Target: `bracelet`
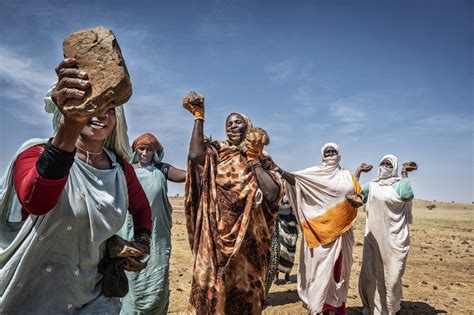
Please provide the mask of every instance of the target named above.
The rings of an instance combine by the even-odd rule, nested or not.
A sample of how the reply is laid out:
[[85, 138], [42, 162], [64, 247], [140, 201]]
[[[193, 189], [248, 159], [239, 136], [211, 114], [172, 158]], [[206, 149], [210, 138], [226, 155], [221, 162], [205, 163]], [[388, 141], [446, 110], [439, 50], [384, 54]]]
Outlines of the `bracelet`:
[[249, 164], [250, 168], [255, 169], [257, 167], [261, 167], [261, 164], [259, 160], [253, 160], [249, 162], [248, 161], [248, 166]]
[[149, 246], [150, 244], [150, 240], [149, 236], [145, 234], [142, 234], [140, 235], [134, 239], [134, 241], [139, 243], [144, 244]]

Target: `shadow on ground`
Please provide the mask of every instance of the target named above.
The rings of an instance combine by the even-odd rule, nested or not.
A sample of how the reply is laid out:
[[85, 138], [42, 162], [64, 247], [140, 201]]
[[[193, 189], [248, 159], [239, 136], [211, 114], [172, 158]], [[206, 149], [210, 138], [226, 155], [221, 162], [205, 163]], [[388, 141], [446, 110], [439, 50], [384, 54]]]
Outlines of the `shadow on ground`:
[[274, 306], [283, 305], [291, 303], [295, 303], [300, 301], [298, 294], [296, 289], [292, 290], [289, 290], [281, 292], [273, 292], [269, 293], [266, 299], [266, 306]]
[[[401, 310], [396, 314], [401, 315], [426, 314], [426, 315], [437, 314], [447, 314], [447, 311], [443, 310], [438, 310], [432, 306], [428, 304], [423, 302], [413, 301], [401, 301]], [[346, 309], [348, 315], [359, 315], [363, 314], [363, 307], [350, 307]]]

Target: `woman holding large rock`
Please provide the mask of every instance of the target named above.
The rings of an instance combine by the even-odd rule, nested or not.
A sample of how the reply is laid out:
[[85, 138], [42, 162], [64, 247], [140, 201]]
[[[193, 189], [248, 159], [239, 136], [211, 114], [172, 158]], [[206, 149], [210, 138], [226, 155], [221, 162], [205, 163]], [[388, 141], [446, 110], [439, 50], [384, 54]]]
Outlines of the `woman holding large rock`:
[[[54, 113], [54, 136], [49, 139], [31, 139], [21, 146], [0, 183], [0, 314], [48, 314], [71, 313], [98, 314], [119, 314], [120, 302], [117, 297], [104, 296], [103, 276], [99, 271], [99, 263], [106, 253], [106, 241], [118, 231], [124, 223], [127, 211], [131, 213], [135, 225], [133, 245], [141, 254], [149, 254], [149, 237], [151, 230], [151, 212], [149, 203], [132, 167], [127, 161], [130, 154], [124, 112], [118, 101], [101, 113], [93, 115], [86, 111], [65, 109], [68, 100], [82, 100], [90, 86], [87, 73], [78, 69], [75, 59], [65, 59], [57, 68], [58, 82], [46, 104], [48, 112]], [[138, 271], [147, 265], [138, 257], [128, 257], [122, 267], [132, 271]]]

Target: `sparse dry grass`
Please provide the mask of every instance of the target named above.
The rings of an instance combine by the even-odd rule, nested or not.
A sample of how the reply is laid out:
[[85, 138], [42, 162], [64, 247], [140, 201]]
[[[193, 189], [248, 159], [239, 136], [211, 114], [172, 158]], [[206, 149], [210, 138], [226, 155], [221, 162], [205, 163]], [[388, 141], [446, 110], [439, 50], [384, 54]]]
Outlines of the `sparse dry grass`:
[[[474, 252], [472, 246], [474, 242], [474, 205], [415, 200], [413, 210], [414, 222], [411, 228], [411, 247], [403, 283], [404, 287], [404, 298], [402, 304], [402, 314], [469, 313], [474, 310], [473, 302], [474, 266]], [[174, 208], [172, 238], [173, 246], [171, 260], [170, 282], [171, 287], [169, 312], [174, 314], [185, 313], [189, 294], [192, 265], [192, 258], [187, 239], [182, 198], [170, 198]], [[268, 297], [268, 305], [264, 312], [266, 314], [307, 314], [298, 297], [295, 284], [273, 286]], [[363, 232], [366, 214], [360, 210], [354, 229], [356, 244], [354, 248], [354, 260], [347, 305], [349, 314], [361, 314], [361, 303], [357, 288], [362, 256]], [[292, 273], [292, 279], [296, 281], [298, 255]], [[426, 208], [431, 204], [437, 205], [431, 210]]]

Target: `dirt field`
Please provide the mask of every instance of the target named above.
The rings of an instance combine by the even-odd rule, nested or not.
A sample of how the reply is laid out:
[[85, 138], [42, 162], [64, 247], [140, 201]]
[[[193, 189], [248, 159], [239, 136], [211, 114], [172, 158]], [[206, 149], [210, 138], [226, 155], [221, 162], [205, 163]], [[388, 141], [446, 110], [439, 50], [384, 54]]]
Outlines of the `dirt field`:
[[[421, 201], [416, 200], [413, 209], [414, 222], [411, 228], [411, 247], [408, 260], [408, 264], [403, 281], [404, 296], [401, 314], [427, 314], [446, 313], [463, 314], [474, 313], [474, 270], [474, 251], [472, 247], [474, 243], [474, 205]], [[171, 288], [169, 313], [174, 314], [185, 313], [189, 294], [192, 265], [192, 257], [187, 240], [183, 207], [183, 200], [179, 198], [171, 198], [174, 210], [172, 238], [173, 244], [171, 259], [170, 284]], [[267, 306], [263, 314], [307, 314], [300, 301], [296, 289], [296, 283], [273, 285], [268, 297]], [[354, 228], [356, 244], [354, 248], [354, 262], [348, 296], [348, 314], [362, 314], [357, 286], [362, 257], [363, 233], [365, 215], [364, 211], [359, 211], [358, 218]], [[296, 282], [298, 255], [292, 273], [292, 280]], [[436, 207], [431, 211], [425, 207], [434, 203]]]

